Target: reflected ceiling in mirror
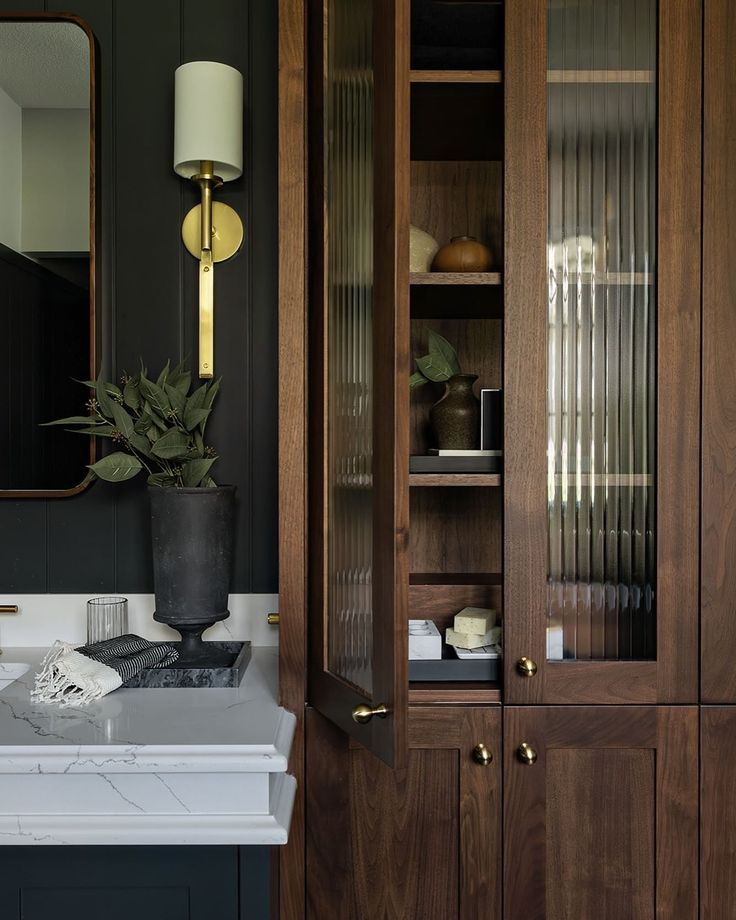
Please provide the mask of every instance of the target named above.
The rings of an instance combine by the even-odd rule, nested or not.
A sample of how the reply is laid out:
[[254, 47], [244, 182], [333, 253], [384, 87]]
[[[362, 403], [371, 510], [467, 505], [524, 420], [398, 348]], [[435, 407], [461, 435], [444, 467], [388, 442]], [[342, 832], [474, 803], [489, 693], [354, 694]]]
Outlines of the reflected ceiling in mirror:
[[94, 443], [60, 428], [41, 428], [43, 422], [83, 413], [88, 394], [78, 382], [95, 376], [95, 229], [94, 40], [86, 24], [73, 17], [40, 14], [26, 17], [0, 15], [0, 292], [0, 355], [6, 383], [0, 390], [0, 497], [11, 497], [74, 494], [83, 488], [87, 464], [94, 461]]

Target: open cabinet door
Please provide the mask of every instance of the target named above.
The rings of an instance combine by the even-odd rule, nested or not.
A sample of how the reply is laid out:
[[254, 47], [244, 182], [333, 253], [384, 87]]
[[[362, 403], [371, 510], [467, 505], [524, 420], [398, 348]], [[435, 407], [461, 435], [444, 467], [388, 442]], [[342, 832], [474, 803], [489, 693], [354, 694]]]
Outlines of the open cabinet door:
[[408, 4], [402, 0], [319, 0], [309, 6], [309, 324], [310, 336], [309, 575], [310, 581], [308, 698], [311, 705], [387, 763], [400, 766], [406, 755], [408, 546], [408, 200], [406, 167], [408, 159]]

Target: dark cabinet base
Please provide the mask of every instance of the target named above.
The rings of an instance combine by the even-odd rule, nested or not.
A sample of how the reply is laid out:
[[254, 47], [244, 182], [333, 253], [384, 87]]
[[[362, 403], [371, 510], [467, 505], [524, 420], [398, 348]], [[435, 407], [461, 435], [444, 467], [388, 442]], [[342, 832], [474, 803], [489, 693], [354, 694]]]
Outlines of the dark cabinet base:
[[265, 847], [197, 846], [165, 847], [126, 846], [120, 847], [10, 847], [0, 849], [0, 917], [7, 920], [132, 920], [269, 920], [270, 849]]

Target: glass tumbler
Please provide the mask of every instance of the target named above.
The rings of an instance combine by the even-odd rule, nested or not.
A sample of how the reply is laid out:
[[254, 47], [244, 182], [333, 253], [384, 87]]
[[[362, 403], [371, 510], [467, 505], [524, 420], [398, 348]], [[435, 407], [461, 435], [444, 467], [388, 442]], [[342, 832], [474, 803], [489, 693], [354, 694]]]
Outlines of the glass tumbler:
[[126, 634], [128, 630], [128, 602], [127, 598], [111, 596], [104, 596], [87, 600], [87, 644], [92, 644]]

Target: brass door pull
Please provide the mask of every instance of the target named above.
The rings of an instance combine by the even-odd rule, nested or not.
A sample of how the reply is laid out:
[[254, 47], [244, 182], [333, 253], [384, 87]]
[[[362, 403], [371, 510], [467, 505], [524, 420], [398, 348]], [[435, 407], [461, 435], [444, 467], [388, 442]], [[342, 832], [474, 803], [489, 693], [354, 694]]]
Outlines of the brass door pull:
[[269, 613], [267, 616], [267, 621], [268, 625], [278, 626], [280, 622], [280, 617], [278, 613]]
[[365, 704], [361, 704], [352, 709], [352, 717], [355, 722], [359, 724], [368, 724], [375, 715], [383, 719], [389, 714], [389, 710], [385, 704], [380, 704], [374, 707]]
[[484, 743], [480, 743], [473, 749], [472, 754], [473, 758], [476, 763], [482, 766], [486, 766], [490, 765], [493, 759], [493, 755]]
[[538, 757], [537, 753], [532, 746], [526, 742], [522, 742], [517, 749], [517, 757], [522, 764], [531, 766], [537, 761]]
[[14, 614], [18, 612], [18, 605], [0, 605], [0, 614]]
[[517, 671], [522, 677], [529, 678], [535, 676], [538, 670], [538, 666], [534, 660], [523, 655], [517, 662], [516, 667]]

